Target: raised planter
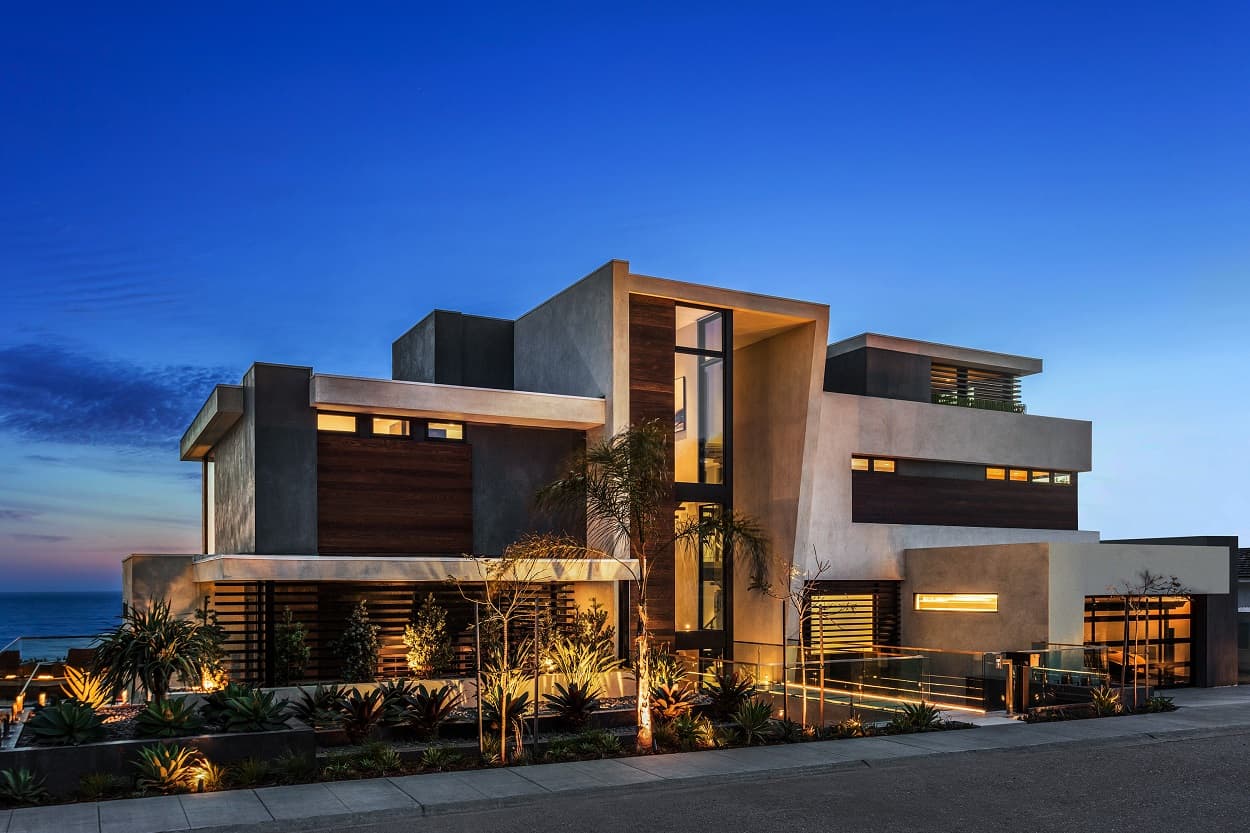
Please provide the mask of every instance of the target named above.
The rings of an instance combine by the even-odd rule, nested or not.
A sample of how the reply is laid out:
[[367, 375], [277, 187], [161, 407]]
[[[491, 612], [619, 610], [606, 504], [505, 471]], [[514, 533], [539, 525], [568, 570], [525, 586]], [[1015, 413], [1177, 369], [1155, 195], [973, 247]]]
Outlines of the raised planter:
[[161, 740], [155, 739], [116, 740], [77, 746], [21, 746], [0, 752], [0, 770], [25, 768], [46, 779], [46, 788], [56, 796], [69, 796], [77, 791], [82, 777], [94, 773], [111, 773], [129, 777], [136, 773], [134, 765], [140, 748], [161, 743], [176, 744], [195, 748], [214, 764], [230, 764], [252, 757], [265, 760], [291, 753], [315, 761], [316, 737], [314, 731], [296, 720], [290, 720], [287, 729], [267, 732], [211, 734]]

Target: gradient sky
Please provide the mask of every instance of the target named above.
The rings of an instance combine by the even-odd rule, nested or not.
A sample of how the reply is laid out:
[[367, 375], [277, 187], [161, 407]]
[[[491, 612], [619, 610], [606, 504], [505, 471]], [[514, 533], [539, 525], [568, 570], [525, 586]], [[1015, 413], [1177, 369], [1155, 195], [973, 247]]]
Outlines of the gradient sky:
[[871, 331], [1044, 357], [1046, 373], [1023, 384], [1029, 412], [1094, 420], [1095, 470], [1081, 479], [1081, 527], [1115, 535], [1250, 534], [1247, 323], [1250, 313], [1250, 13], [1246, 3], [863, 3], [846, 9], [619, 4], [506, 7], [470, 4], [329, 7], [213, 4], [203, 15], [172, 6], [9, 7], [0, 43], [0, 589], [117, 588], [123, 554], [198, 548], [198, 466], [177, 461], [177, 439], [215, 381], [236, 382], [252, 360], [309, 364], [328, 372], [388, 376], [390, 341], [434, 307], [512, 318], [612, 257], [630, 260], [637, 272], [830, 303], [832, 340]]

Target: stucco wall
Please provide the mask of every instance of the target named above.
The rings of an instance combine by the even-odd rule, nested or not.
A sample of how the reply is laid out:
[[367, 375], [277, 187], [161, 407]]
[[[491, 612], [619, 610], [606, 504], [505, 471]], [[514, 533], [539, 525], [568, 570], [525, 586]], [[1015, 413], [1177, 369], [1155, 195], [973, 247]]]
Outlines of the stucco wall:
[[123, 559], [123, 601], [133, 606], [144, 607], [151, 601], [168, 600], [174, 616], [189, 617], [201, 606], [202, 596], [194, 581], [193, 555], [149, 554], [133, 554]]
[[475, 554], [496, 555], [526, 532], [544, 532], [561, 531], [581, 537], [585, 529], [584, 513], [573, 517], [555, 519], [535, 510], [534, 499], [537, 491], [557, 478], [562, 472], [564, 463], [575, 453], [585, 448], [584, 433], [579, 431], [502, 426], [471, 425], [467, 432], [472, 449], [473, 483], [473, 537]]
[[[910, 549], [904, 552], [906, 575], [901, 594], [901, 641], [908, 646], [979, 652], [1025, 650], [1048, 640], [1049, 617], [1048, 596], [1049, 547], [1043, 543], [992, 546]], [[913, 598], [915, 593], [995, 593], [999, 595], [997, 613], [974, 612], [915, 611]]]
[[242, 380], [244, 412], [228, 433], [217, 443], [212, 452], [214, 463], [214, 553], [252, 553], [256, 551], [255, 480], [255, 367], [246, 372]]
[[515, 386], [517, 390], [599, 397], [611, 395], [613, 379], [613, 264], [610, 262], [518, 319], [514, 326]]
[[437, 311], [432, 312], [392, 343], [392, 378], [398, 380], [425, 382], [435, 382], [435, 324]]
[[255, 403], [256, 505], [256, 553], [309, 553], [317, 551], [317, 452], [316, 415], [309, 403], [311, 368], [258, 364], [253, 367], [256, 383]]

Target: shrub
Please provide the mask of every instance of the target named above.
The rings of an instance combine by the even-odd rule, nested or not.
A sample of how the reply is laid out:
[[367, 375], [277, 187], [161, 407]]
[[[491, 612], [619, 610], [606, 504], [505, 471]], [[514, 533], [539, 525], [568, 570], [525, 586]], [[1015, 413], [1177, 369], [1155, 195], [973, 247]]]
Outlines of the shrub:
[[391, 724], [403, 723], [405, 717], [406, 701], [408, 697], [414, 694], [417, 686], [410, 680], [396, 680], [380, 683], [376, 688], [382, 692], [384, 708], [384, 722]]
[[97, 772], [82, 776], [77, 794], [82, 800], [92, 802], [105, 800], [120, 797], [130, 790], [131, 784], [129, 780], [113, 773]]
[[594, 600], [589, 610], [577, 610], [569, 630], [555, 636], [548, 646], [546, 659], [552, 672], [585, 689], [597, 684], [602, 685], [606, 674], [620, 668], [622, 663], [615, 653], [615, 628], [609, 624], [607, 611]]
[[771, 714], [772, 710], [771, 704], [761, 699], [756, 698], [742, 703], [731, 719], [739, 740], [745, 745], [749, 746], [767, 741], [772, 722]]
[[680, 716], [672, 721], [667, 725], [671, 733], [671, 741], [675, 749], [679, 751], [688, 751], [715, 746], [717, 741], [714, 727], [709, 719], [704, 716], [697, 716], [689, 713]]
[[463, 756], [455, 750], [445, 747], [432, 747], [424, 751], [419, 762], [420, 768], [427, 771], [440, 772], [459, 766], [463, 761]]
[[1093, 689], [1091, 693], [1091, 701], [1097, 717], [1111, 716], [1119, 713], [1122, 708], [1120, 693], [1106, 684]]
[[277, 685], [284, 686], [302, 679], [311, 657], [311, 650], [307, 643], [307, 632], [303, 623], [295, 621], [291, 609], [286, 607], [282, 621], [278, 623], [275, 629], [275, 681]]
[[436, 738], [440, 727], [450, 716], [461, 701], [461, 693], [448, 684], [429, 691], [423, 683], [405, 698], [404, 719], [422, 738]]
[[858, 738], [867, 736], [867, 730], [862, 721], [858, 715], [853, 715], [836, 724], [833, 728], [833, 733], [834, 737], [845, 739], [848, 738]]
[[215, 727], [225, 728], [230, 710], [228, 704], [229, 700], [250, 695], [254, 690], [248, 686], [234, 683], [230, 683], [225, 686], [210, 693], [203, 695], [199, 713], [206, 723]]
[[226, 716], [225, 727], [228, 732], [264, 732], [285, 729], [287, 707], [285, 702], [277, 701], [274, 692], [251, 691], [226, 700]]
[[370, 624], [367, 603], [362, 599], [348, 617], [346, 627], [341, 637], [335, 644], [335, 650], [342, 660], [342, 678], [348, 682], [371, 682], [376, 679], [379, 659], [379, 627]]
[[194, 783], [195, 792], [207, 792], [219, 790], [226, 781], [226, 770], [221, 766], [205, 760], [199, 767], [195, 774]]
[[153, 601], [144, 611], [126, 604], [122, 622], [115, 630], [103, 636], [96, 652], [96, 666], [104, 670], [104, 682], [110, 691], [140, 684], [157, 701], [164, 700], [176, 675], [186, 683], [197, 684], [201, 681], [203, 664], [213, 659], [215, 646], [219, 648], [219, 628], [204, 623], [179, 619], [172, 615], [168, 601]]
[[339, 704], [346, 692], [342, 686], [329, 686], [317, 685], [312, 692], [301, 689], [297, 698], [288, 704], [292, 715], [311, 727], [320, 728], [336, 725], [340, 722]]
[[941, 727], [942, 721], [939, 709], [933, 705], [922, 701], [914, 704], [910, 703], [903, 704], [901, 711], [895, 714], [890, 723], [890, 727], [893, 731], [903, 733], [913, 733], [933, 730]]
[[802, 741], [809, 735], [804, 727], [798, 722], [789, 719], [775, 720], [772, 726], [772, 733], [775, 739], [785, 743], [797, 743]]
[[1146, 710], [1153, 713], [1174, 711], [1178, 708], [1174, 703], [1173, 698], [1159, 695], [1153, 695], [1146, 702]]
[[43, 740], [59, 745], [78, 745], [99, 740], [104, 737], [105, 731], [102, 722], [89, 704], [75, 700], [64, 700], [54, 705], [46, 707], [37, 713], [28, 726], [35, 736]]
[[12, 805], [36, 805], [48, 800], [50, 796], [44, 786], [44, 779], [38, 777], [28, 769], [0, 770], [0, 802]]
[[365, 745], [363, 749], [353, 757], [354, 766], [360, 772], [379, 776], [396, 773], [402, 770], [402, 759], [398, 751], [392, 745], [382, 742], [373, 742]]
[[754, 684], [751, 679], [741, 676], [732, 667], [721, 665], [704, 685], [704, 694], [710, 698], [710, 710], [713, 716], [722, 720], [729, 719], [753, 694]]
[[136, 730], [141, 737], [169, 738], [193, 734], [202, 728], [203, 724], [196, 710], [186, 698], [157, 701], [149, 704], [136, 718]]
[[197, 751], [192, 748], [178, 745], [157, 744], [139, 749], [139, 758], [135, 763], [138, 773], [136, 784], [140, 790], [169, 794], [190, 791], [194, 786], [203, 760]]
[[210, 690], [221, 688], [228, 683], [228, 674], [225, 668], [226, 653], [225, 644], [228, 635], [224, 628], [219, 625], [217, 611], [210, 611], [207, 606], [196, 611], [195, 616], [200, 645], [200, 652], [197, 658], [200, 670], [200, 676], [195, 682]]
[[610, 731], [602, 729], [583, 731], [577, 736], [576, 741], [583, 754], [604, 757], [620, 754], [622, 750], [619, 738]]
[[384, 699], [381, 691], [374, 689], [365, 694], [353, 688], [338, 701], [339, 722], [352, 743], [357, 744], [367, 738], [382, 720], [385, 714]]
[[447, 611], [435, 601], [434, 595], [430, 592], [420, 607], [413, 622], [405, 626], [403, 641], [408, 650], [406, 656], [408, 666], [417, 676], [425, 678], [443, 673], [451, 667], [454, 661], [454, 654], [447, 625]]
[[65, 666], [65, 681], [62, 686], [62, 692], [69, 698], [89, 706], [94, 710], [98, 710], [111, 703], [111, 691], [101, 676], [84, 670], [80, 670], [71, 666]]
[[597, 688], [591, 688], [584, 684], [576, 682], [570, 682], [567, 688], [558, 681], [555, 685], [555, 693], [545, 695], [545, 699], [556, 713], [559, 720], [567, 726], [577, 728], [585, 727], [590, 719], [591, 713], [599, 709], [600, 705], [599, 697], [602, 692]]
[[289, 784], [304, 783], [314, 780], [317, 772], [317, 768], [315, 759], [289, 751], [270, 762], [269, 770], [282, 781]]
[[683, 685], [687, 676], [686, 672], [678, 658], [661, 646], [654, 646], [649, 654], [651, 685], [653, 690], [660, 688], [673, 688]]
[[252, 757], [250, 757], [236, 763], [228, 769], [228, 778], [232, 786], [243, 788], [258, 786], [266, 783], [271, 779], [273, 772], [271, 765], [266, 761]]
[[694, 691], [682, 683], [674, 685], [660, 685], [653, 688], [651, 692], [651, 711], [654, 719], [661, 721], [670, 721], [690, 712], [694, 707], [696, 695]]

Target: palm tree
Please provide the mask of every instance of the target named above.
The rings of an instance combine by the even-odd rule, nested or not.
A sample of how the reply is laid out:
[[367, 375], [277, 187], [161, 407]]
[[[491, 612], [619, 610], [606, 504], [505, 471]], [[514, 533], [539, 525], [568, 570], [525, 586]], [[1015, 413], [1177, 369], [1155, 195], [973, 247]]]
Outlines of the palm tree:
[[653, 647], [648, 614], [648, 584], [651, 570], [658, 559], [672, 552], [671, 546], [679, 540], [703, 539], [718, 544], [731, 564], [736, 553], [744, 556], [754, 590], [766, 586], [767, 540], [759, 525], [749, 517], [729, 511], [692, 520], [678, 527], [673, 519], [676, 506], [672, 469], [672, 426], [660, 420], [647, 420], [587, 448], [572, 460], [565, 475], [538, 492], [538, 504], [547, 509], [585, 509], [589, 534], [608, 554], [637, 561], [635, 574], [637, 631], [634, 655], [637, 690], [637, 749], [645, 752], [653, 747], [650, 701], [650, 655]]
[[200, 681], [205, 660], [212, 657], [221, 635], [217, 626], [172, 616], [168, 600], [151, 601], [144, 611], [130, 605], [125, 606], [122, 623], [112, 632], [102, 637], [96, 649], [96, 665], [104, 670], [105, 683], [114, 691], [132, 686], [137, 682], [158, 702], [165, 698], [176, 674], [186, 683], [196, 684]]

